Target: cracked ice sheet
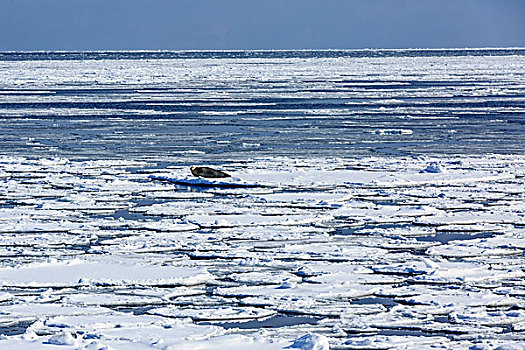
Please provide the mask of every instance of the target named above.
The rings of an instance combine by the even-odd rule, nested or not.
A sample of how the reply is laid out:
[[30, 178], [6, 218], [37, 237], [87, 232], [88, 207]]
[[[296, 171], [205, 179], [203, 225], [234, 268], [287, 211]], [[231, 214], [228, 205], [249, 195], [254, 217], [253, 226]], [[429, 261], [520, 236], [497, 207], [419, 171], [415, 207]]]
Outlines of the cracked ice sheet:
[[433, 225], [435, 226], [457, 224], [461, 225], [470, 224], [478, 224], [482, 223], [487, 224], [512, 224], [525, 225], [525, 212], [509, 212], [501, 211], [503, 212], [481, 213], [477, 214], [477, 213], [464, 212], [458, 213], [453, 213], [449, 215], [438, 215], [419, 218], [415, 220], [415, 224], [426, 225]]
[[414, 218], [418, 218], [432, 215], [439, 211], [435, 209], [426, 207], [402, 207], [390, 205], [391, 206], [375, 206], [368, 208], [357, 208], [350, 206], [343, 205], [342, 207], [332, 212], [333, 216], [337, 218], [351, 218], [354, 220], [362, 220], [368, 223], [387, 223], [408, 222], [412, 222]]
[[280, 193], [276, 193], [254, 196], [255, 202], [260, 202], [265, 206], [288, 207], [292, 207], [318, 209], [327, 208], [325, 209], [339, 208], [348, 198], [348, 192], [290, 192], [282, 192]]
[[141, 222], [133, 222], [127, 225], [131, 228], [137, 230], [148, 230], [162, 232], [171, 232], [190, 231], [198, 229], [200, 226], [193, 224], [180, 220], [159, 220], [161, 221]]
[[104, 307], [92, 306], [84, 306], [55, 303], [41, 303], [27, 302], [25, 303], [3, 305], [0, 313], [1, 317], [17, 317], [21, 318], [30, 317], [36, 319], [40, 319], [48, 317], [63, 316], [76, 316], [80, 317], [89, 316], [94, 316], [101, 317], [108, 314], [112, 311]]
[[52, 222], [39, 221], [29, 220], [19, 220], [16, 222], [4, 223], [0, 222], [0, 234], [5, 233], [28, 233], [43, 232], [41, 233], [52, 232], [54, 233], [59, 232], [66, 232], [74, 230], [94, 230], [94, 227], [88, 224], [71, 222], [63, 220]]
[[[282, 349], [290, 344], [290, 341], [279, 339], [272, 340], [262, 336], [253, 336], [249, 337], [238, 334], [228, 335], [220, 327], [206, 326], [197, 326], [184, 321], [174, 322], [158, 322], [151, 320], [151, 316], [143, 317], [135, 317], [131, 316], [116, 319], [108, 318], [112, 322], [111, 327], [103, 323], [94, 323], [78, 321], [73, 324], [69, 322], [58, 322], [54, 336], [40, 336], [27, 334], [0, 340], [0, 347], [12, 349], [101, 349], [106, 348], [117, 349], [215, 349], [227, 347], [231, 349]], [[56, 336], [58, 335], [66, 334], [66, 336]], [[35, 332], [39, 329], [35, 327]]]
[[433, 284], [443, 284], [447, 285], [469, 283], [495, 282], [513, 279], [522, 279], [525, 273], [519, 266], [492, 266], [485, 263], [473, 262], [451, 261], [446, 260], [438, 263], [439, 268], [436, 268], [430, 273], [414, 276], [410, 278], [414, 283]]
[[[77, 336], [77, 346], [83, 347], [92, 343], [95, 338], [97, 345], [96, 349], [106, 346], [116, 349], [150, 349], [154, 348], [173, 349], [217, 349], [225, 346], [242, 349], [248, 348], [261, 349], [281, 349], [290, 344], [290, 341], [259, 336], [248, 337], [241, 335], [229, 335], [221, 327], [195, 325], [187, 320], [172, 319], [149, 315], [135, 315], [128, 313], [111, 312], [103, 318], [99, 318], [88, 315], [82, 316], [59, 316], [51, 318], [42, 323], [31, 327], [32, 332], [47, 331], [53, 332], [64, 331]], [[48, 337], [44, 336], [32, 340], [41, 344], [46, 342]]]
[[395, 349], [420, 349], [431, 348], [439, 346], [443, 348], [449, 348], [453, 343], [445, 337], [439, 336], [428, 337], [408, 336], [387, 336], [377, 335], [379, 336], [365, 337], [353, 337], [348, 340], [337, 341], [336, 346], [345, 349], [368, 349], [372, 350]]
[[419, 291], [415, 288], [414, 292], [419, 294], [409, 297], [396, 298], [404, 304], [421, 305], [427, 305], [431, 307], [426, 312], [432, 311], [433, 314], [442, 313], [448, 313], [457, 310], [461, 310], [467, 307], [473, 308], [480, 307], [509, 307], [520, 304], [520, 300], [516, 298], [503, 295], [498, 295], [488, 291], [463, 290], [457, 289], [440, 290], [427, 288]]
[[400, 227], [392, 227], [384, 228], [380, 227], [366, 228], [358, 228], [355, 230], [355, 234], [362, 235], [379, 235], [387, 237], [409, 237], [430, 236], [435, 235], [436, 231], [433, 227], [417, 226], [402, 226]]
[[167, 216], [177, 216], [194, 214], [195, 215], [216, 214], [214, 213], [229, 214], [241, 214], [248, 211], [248, 207], [236, 205], [235, 201], [207, 201], [203, 202], [187, 201], [179, 201], [153, 204], [149, 206], [141, 206], [130, 209], [132, 212], [145, 213], [146, 215]]
[[235, 215], [246, 214], [275, 215], [311, 214], [312, 213], [304, 208], [296, 208], [292, 206], [286, 207], [277, 207], [262, 205], [260, 203], [254, 202], [252, 198], [243, 196], [242, 200], [236, 199], [226, 199], [226, 198], [203, 201], [174, 201], [163, 203], [159, 203], [148, 206], [140, 206], [129, 209], [132, 212], [143, 213], [150, 216], [176, 216], [199, 215]]
[[185, 218], [190, 222], [193, 223], [203, 228], [219, 228], [226, 227], [249, 226], [262, 226], [266, 225], [293, 226], [312, 224], [330, 220], [332, 218], [328, 215], [268, 215], [264, 215], [245, 214], [241, 215], [189, 215]]
[[313, 262], [302, 267], [296, 272], [301, 276], [305, 276], [307, 282], [327, 284], [336, 284], [340, 281], [344, 281], [359, 284], [379, 285], [386, 284], [394, 284], [401, 283], [405, 281], [403, 277], [380, 274], [374, 274], [373, 269], [369, 269], [362, 266], [351, 263], [340, 263], [336, 264], [322, 263], [317, 263]]
[[194, 285], [203, 283], [211, 279], [210, 274], [205, 270], [197, 268], [153, 265], [134, 265], [127, 263], [105, 262], [92, 262], [79, 259], [69, 261], [37, 263], [20, 266], [16, 268], [8, 267], [0, 268], [0, 286], [9, 287], [76, 287], [92, 285], [143, 285], [147, 286], [162, 285]]
[[266, 241], [288, 241], [309, 242], [316, 239], [329, 239], [329, 230], [308, 226], [283, 226], [275, 225], [273, 226], [249, 226], [229, 228], [217, 228], [212, 231], [218, 238], [243, 241], [255, 241], [259, 242]]
[[301, 242], [286, 244], [282, 247], [278, 247], [272, 250], [273, 256], [277, 257], [302, 260], [325, 260], [329, 261], [333, 260], [340, 261], [368, 261], [381, 259], [389, 250], [372, 247], [363, 247], [354, 243], [331, 241], [326, 242], [308, 242], [301, 244]]
[[82, 305], [84, 306], [89, 305], [111, 307], [134, 307], [141, 306], [162, 305], [167, 303], [167, 301], [160, 298], [148, 296], [122, 295], [114, 294], [110, 291], [109, 293], [89, 293], [77, 292], [64, 295], [61, 295], [61, 301], [68, 304], [77, 305]]
[[196, 321], [234, 321], [239, 320], [243, 321], [266, 318], [275, 315], [276, 311], [266, 309], [249, 307], [236, 307], [224, 306], [213, 308], [201, 308], [196, 310], [191, 308], [181, 308], [178, 306], [169, 306], [167, 307], [153, 309], [148, 311], [149, 314], [175, 318], [190, 318]]
[[[204, 350], [214, 350], [227, 348], [234, 350], [244, 350], [248, 349], [261, 350], [282, 350], [292, 343], [284, 339], [271, 339], [263, 333], [259, 336], [246, 336], [239, 334], [222, 334], [218, 331], [217, 334], [205, 334], [199, 338], [199, 330], [190, 328], [187, 333], [182, 333], [187, 330], [179, 326], [174, 329], [167, 329], [155, 327], [149, 327], [143, 331], [139, 331], [134, 336], [133, 332], [134, 326], [127, 329], [123, 329], [119, 332], [102, 331], [102, 337], [112, 339], [107, 341], [102, 341], [102, 344], [107, 344], [113, 349], [119, 350], [134, 349], [172, 349], [191, 350], [195, 349]], [[130, 335], [128, 340], [126, 330]], [[187, 335], [190, 331], [192, 335]], [[181, 332], [181, 336], [176, 334]]]
[[430, 248], [427, 252], [431, 255], [440, 256], [450, 258], [474, 258], [499, 256], [522, 255], [524, 250], [520, 249], [515, 249], [507, 247], [490, 247], [476, 246], [471, 243], [463, 244], [455, 242], [453, 244], [449, 243], [449, 244]]
[[519, 324], [525, 322], [525, 312], [522, 310], [489, 310], [491, 311], [483, 310], [476, 310], [471, 309], [467, 310], [455, 311], [450, 315], [452, 323], [487, 326], [511, 326], [515, 324]]
[[254, 286], [240, 287], [218, 288], [214, 291], [216, 295], [228, 297], [246, 297], [263, 296], [271, 299], [286, 298], [300, 298], [313, 300], [320, 299], [345, 299], [358, 298], [374, 294], [374, 292], [379, 290], [378, 286], [361, 285], [345, 281], [340, 283], [318, 285], [314, 284], [310, 285], [300, 284], [293, 282], [285, 282], [278, 286]]
[[27, 222], [35, 221], [38, 219], [43, 220], [47, 220], [66, 219], [71, 218], [71, 213], [58, 210], [47, 210], [30, 207], [22, 208], [16, 207], [14, 208], [0, 208], [0, 223], [7, 221], [12, 225], [19, 222], [29, 221]]

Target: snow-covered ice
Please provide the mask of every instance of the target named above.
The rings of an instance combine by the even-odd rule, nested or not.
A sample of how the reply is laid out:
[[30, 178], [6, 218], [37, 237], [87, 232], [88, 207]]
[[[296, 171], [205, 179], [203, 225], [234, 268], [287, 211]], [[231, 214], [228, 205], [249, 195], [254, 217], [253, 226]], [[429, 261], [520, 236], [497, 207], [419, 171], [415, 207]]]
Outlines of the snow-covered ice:
[[[24, 169], [24, 177], [6, 175], [1, 181], [3, 207], [1, 212], [0, 325], [2, 348], [185, 348], [217, 348], [235, 342], [240, 347], [267, 349], [297, 348], [304, 349], [348, 348], [423, 347], [432, 344], [444, 347], [523, 343], [524, 299], [523, 158], [519, 156], [498, 156], [492, 167], [481, 157], [455, 158], [360, 158], [360, 170], [345, 169], [348, 159], [332, 159], [328, 167], [315, 158], [298, 166], [292, 161], [268, 158], [242, 163], [230, 184], [257, 183], [272, 189], [268, 192], [239, 187], [226, 193], [212, 186], [195, 188], [193, 183], [175, 186], [164, 179], [185, 176], [185, 168], [157, 168], [164, 177], [152, 177], [149, 171], [126, 172], [126, 168], [150, 168], [150, 163], [93, 161], [87, 164], [64, 159], [35, 161], [21, 157], [0, 158], [0, 173], [13, 174], [14, 169]], [[11, 192], [25, 204], [11, 206]], [[39, 179], [30, 186], [23, 186], [29, 177]], [[432, 165], [438, 162], [444, 171], [433, 171]], [[271, 324], [272, 328], [259, 328], [257, 324]], [[45, 192], [51, 185], [60, 190]]]

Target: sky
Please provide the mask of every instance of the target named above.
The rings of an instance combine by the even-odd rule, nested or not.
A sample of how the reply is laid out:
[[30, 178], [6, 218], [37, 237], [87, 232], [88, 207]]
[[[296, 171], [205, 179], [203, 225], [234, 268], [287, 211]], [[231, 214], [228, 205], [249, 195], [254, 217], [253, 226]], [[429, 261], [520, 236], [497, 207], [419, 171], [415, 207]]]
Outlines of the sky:
[[29, 50], [119, 50], [238, 49], [347, 49], [370, 48], [443, 48], [466, 47], [525, 47], [525, 0], [0, 0], [0, 51]]

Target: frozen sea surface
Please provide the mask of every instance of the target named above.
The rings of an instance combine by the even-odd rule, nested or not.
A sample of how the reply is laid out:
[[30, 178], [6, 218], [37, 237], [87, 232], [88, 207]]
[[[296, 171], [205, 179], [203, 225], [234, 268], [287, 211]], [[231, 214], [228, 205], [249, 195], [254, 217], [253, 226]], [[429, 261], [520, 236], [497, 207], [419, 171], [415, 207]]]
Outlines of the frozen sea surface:
[[[525, 342], [525, 163], [524, 145], [525, 53], [523, 49], [449, 50], [196, 52], [0, 53], [0, 227], [0, 349], [365, 349], [497, 349], [522, 349]], [[188, 165], [212, 165], [233, 175], [229, 179], [203, 180], [191, 176]]]
[[[232, 188], [173, 184], [178, 179], [188, 179], [189, 169], [185, 166], [161, 167], [156, 163], [116, 160], [71, 161], [65, 158], [33, 159], [17, 156], [0, 156], [0, 322], [0, 348], [151, 348], [220, 348], [229, 343], [242, 348], [280, 349], [294, 344], [299, 349], [351, 348], [491, 347], [512, 344], [519, 348], [525, 340], [525, 272], [524, 155], [492, 155], [488, 156], [420, 157], [304, 158], [300, 160], [267, 157], [223, 165], [223, 169], [234, 175], [227, 183], [256, 183], [260, 186]], [[429, 165], [439, 165], [441, 172], [427, 172]]]

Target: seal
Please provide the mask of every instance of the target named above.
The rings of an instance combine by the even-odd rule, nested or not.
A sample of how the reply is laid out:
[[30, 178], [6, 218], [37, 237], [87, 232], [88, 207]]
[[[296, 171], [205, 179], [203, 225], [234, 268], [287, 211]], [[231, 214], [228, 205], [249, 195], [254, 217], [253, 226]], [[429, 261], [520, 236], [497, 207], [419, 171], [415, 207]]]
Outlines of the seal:
[[231, 175], [221, 171], [207, 167], [192, 166], [191, 165], [190, 170], [192, 174], [193, 175], [197, 177], [210, 178], [222, 178], [231, 177]]

